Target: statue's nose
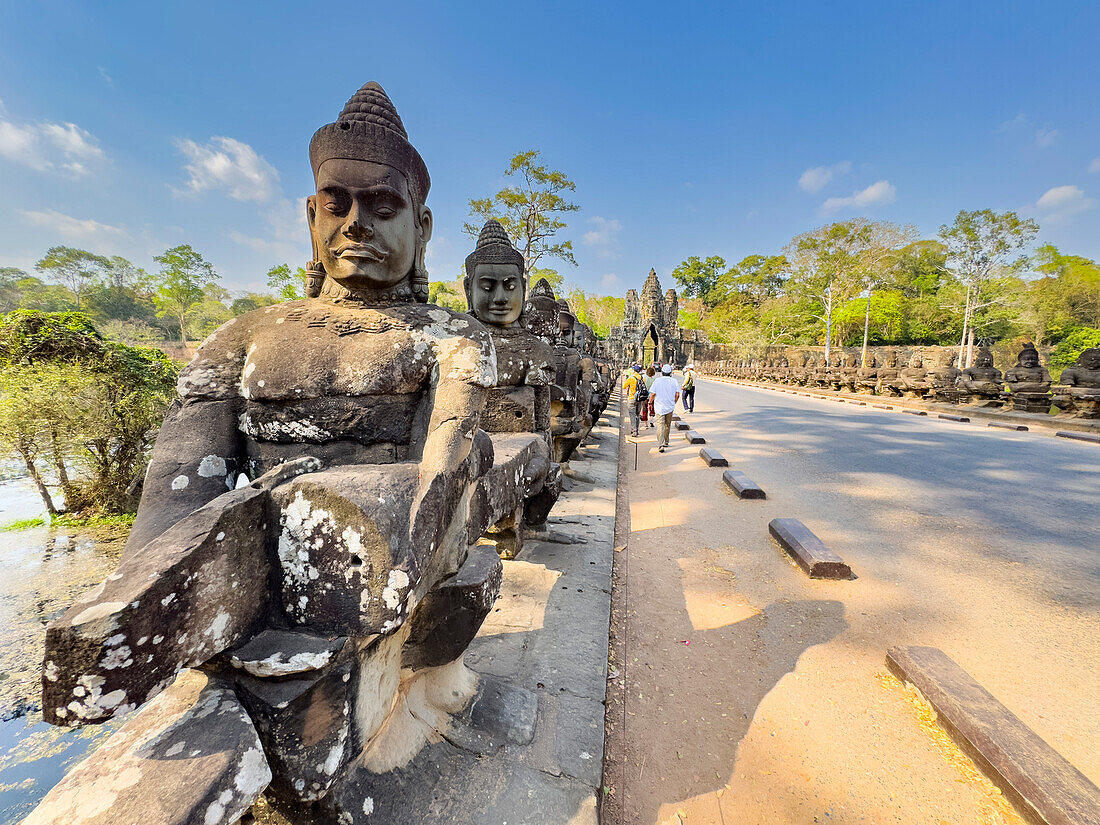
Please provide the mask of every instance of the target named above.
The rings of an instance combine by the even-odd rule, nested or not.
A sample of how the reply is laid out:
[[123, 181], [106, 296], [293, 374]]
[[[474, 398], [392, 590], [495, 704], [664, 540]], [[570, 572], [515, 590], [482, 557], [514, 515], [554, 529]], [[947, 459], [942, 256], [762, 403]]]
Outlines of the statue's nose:
[[360, 220], [358, 214], [353, 214], [348, 217], [353, 218], [344, 230], [344, 234], [351, 239], [368, 238], [373, 237], [374, 233], [373, 228], [367, 223]]

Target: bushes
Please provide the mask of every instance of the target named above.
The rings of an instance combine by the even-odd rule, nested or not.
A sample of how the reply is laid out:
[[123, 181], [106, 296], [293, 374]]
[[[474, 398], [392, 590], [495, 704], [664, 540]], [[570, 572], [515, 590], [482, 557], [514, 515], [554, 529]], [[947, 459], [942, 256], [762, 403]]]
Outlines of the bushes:
[[[127, 491], [144, 468], [150, 446], [173, 394], [179, 368], [159, 350], [122, 344], [104, 339], [84, 314], [69, 312], [55, 313], [21, 310], [0, 316], [0, 443], [21, 457], [49, 512], [56, 512], [42, 468], [49, 467], [63, 492], [68, 510], [89, 513], [126, 513], [136, 508], [136, 499]], [[70, 477], [70, 463], [77, 477]]]
[[1052, 352], [1049, 364], [1051, 368], [1057, 368], [1059, 371], [1073, 363], [1084, 350], [1091, 347], [1100, 347], [1100, 329], [1089, 327], [1074, 327], [1068, 333], [1058, 344]]

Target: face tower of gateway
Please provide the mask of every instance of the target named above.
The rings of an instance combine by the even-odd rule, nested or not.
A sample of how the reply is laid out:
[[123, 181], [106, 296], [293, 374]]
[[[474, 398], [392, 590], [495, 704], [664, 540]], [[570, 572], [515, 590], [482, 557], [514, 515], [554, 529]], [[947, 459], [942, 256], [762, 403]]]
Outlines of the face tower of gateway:
[[610, 357], [621, 366], [638, 363], [645, 365], [655, 362], [682, 365], [695, 361], [697, 346], [701, 352], [709, 342], [703, 330], [681, 330], [678, 321], [678, 297], [675, 290], [670, 289], [662, 296], [661, 284], [655, 271], [651, 268], [640, 296], [636, 290], [631, 289], [626, 293], [624, 319], [621, 326], [611, 328], [607, 344]]

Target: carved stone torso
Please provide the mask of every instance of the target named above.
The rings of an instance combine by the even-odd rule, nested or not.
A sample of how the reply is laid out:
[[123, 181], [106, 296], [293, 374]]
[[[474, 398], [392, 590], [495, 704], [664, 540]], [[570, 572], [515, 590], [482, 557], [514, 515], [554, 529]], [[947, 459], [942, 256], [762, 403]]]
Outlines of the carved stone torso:
[[1005, 372], [1004, 378], [1013, 393], [1035, 393], [1042, 394], [1050, 391], [1051, 383], [1050, 375], [1044, 366], [1031, 367], [1016, 365]]
[[253, 476], [285, 460], [311, 454], [331, 464], [395, 462], [416, 456], [423, 443], [431, 410], [425, 396], [436, 368], [450, 377], [482, 387], [495, 385], [492, 342], [486, 330], [473, 318], [437, 306], [409, 303], [377, 308], [335, 304], [319, 299], [305, 299], [255, 310], [228, 323], [210, 336], [180, 377], [178, 386], [182, 400], [233, 400], [240, 404], [239, 424]]
[[991, 396], [999, 395], [1002, 389], [1003, 380], [1001, 371], [994, 367], [987, 367], [973, 366], [962, 370], [959, 380], [959, 386], [969, 392], [976, 395]]
[[522, 327], [506, 327], [488, 326], [497, 354], [497, 385], [487, 392], [485, 409], [482, 416], [482, 428], [489, 432], [534, 432], [549, 429], [548, 410], [540, 409], [536, 388], [549, 387], [555, 380], [555, 353], [546, 343]]

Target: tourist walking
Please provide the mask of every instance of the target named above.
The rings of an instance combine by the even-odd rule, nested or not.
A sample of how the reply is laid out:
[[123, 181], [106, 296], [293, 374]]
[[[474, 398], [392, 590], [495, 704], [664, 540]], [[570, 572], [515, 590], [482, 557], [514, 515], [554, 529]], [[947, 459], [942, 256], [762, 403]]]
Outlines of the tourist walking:
[[[648, 401], [650, 394], [652, 385], [658, 376], [658, 366], [654, 363], [647, 368], [643, 377], [643, 383], [646, 390], [646, 400]], [[654, 427], [651, 404], [646, 404], [641, 411], [641, 420], [645, 422], [648, 428]]]
[[694, 413], [695, 383], [695, 374], [693, 364], [688, 364], [685, 368], [683, 380], [681, 385], [682, 399], [683, 406], [686, 412]]
[[650, 389], [651, 400], [650, 404], [654, 416], [657, 420], [657, 439], [659, 452], [664, 452], [669, 445], [669, 434], [673, 412], [677, 401], [680, 397], [680, 387], [672, 376], [672, 364], [665, 364], [662, 368], [662, 375], [655, 380]]
[[648, 390], [644, 389], [645, 385], [641, 378], [641, 365], [636, 365], [627, 371], [627, 375], [624, 381], [623, 386], [627, 399], [631, 425], [631, 436], [637, 436], [639, 429], [639, 398], [638, 394], [640, 389], [644, 391], [644, 398], [648, 398]]

